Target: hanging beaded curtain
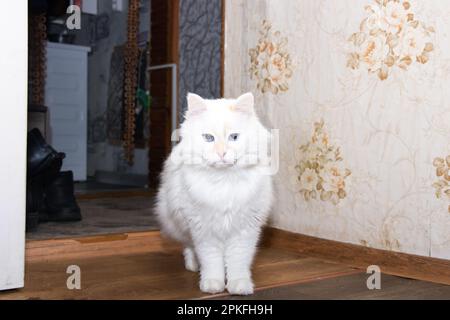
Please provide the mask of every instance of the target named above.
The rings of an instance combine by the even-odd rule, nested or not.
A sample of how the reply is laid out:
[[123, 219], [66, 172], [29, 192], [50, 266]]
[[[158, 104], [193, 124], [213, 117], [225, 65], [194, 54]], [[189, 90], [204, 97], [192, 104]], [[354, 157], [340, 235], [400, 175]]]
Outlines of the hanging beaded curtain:
[[124, 156], [128, 164], [132, 165], [134, 161], [134, 152], [135, 142], [134, 140], [136, 124], [135, 122], [136, 118], [135, 114], [136, 106], [137, 73], [139, 53], [138, 40], [139, 16], [139, 0], [129, 0], [127, 33], [127, 40], [124, 55], [125, 64], [124, 65], [124, 125], [123, 140]]
[[29, 63], [29, 79], [31, 83], [31, 104], [38, 105], [44, 105], [46, 69], [46, 42], [47, 38], [46, 27], [46, 17], [45, 12], [41, 14], [31, 14], [29, 21], [29, 46], [28, 55]]

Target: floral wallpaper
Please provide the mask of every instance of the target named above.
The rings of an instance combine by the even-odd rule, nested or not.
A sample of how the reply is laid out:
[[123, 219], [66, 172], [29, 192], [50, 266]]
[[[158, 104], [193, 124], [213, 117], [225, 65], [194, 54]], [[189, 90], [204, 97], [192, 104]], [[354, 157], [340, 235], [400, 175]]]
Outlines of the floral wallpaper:
[[334, 204], [337, 205], [341, 199], [346, 198], [345, 183], [345, 179], [352, 174], [350, 170], [342, 166], [343, 159], [340, 152], [340, 148], [330, 144], [329, 138], [324, 128], [324, 121], [314, 122], [314, 131], [310, 141], [299, 147], [302, 158], [295, 167], [298, 171], [299, 191], [303, 196], [306, 201], [319, 199], [323, 201], [329, 201]]
[[292, 61], [286, 47], [288, 40], [285, 36], [284, 38], [279, 31], [273, 31], [271, 23], [266, 20], [263, 20], [260, 32], [260, 38], [256, 47], [249, 50], [251, 65], [249, 70], [251, 78], [255, 78], [257, 85], [257, 89], [264, 93], [269, 92], [276, 94], [289, 90], [289, 85], [288, 80], [292, 77], [293, 71]]
[[438, 199], [445, 199], [449, 204], [448, 211], [450, 215], [450, 154], [445, 159], [441, 158], [435, 158], [433, 162], [433, 166], [436, 167], [436, 174], [437, 180], [432, 184], [435, 189], [435, 194]]
[[376, 73], [381, 80], [385, 80], [389, 75], [390, 69], [397, 67], [406, 70], [413, 63], [417, 63], [426, 64], [427, 63], [434, 48], [431, 37], [434, 32], [434, 28], [417, 19], [410, 2], [406, 1], [392, 0], [376, 0], [372, 3], [367, 5], [365, 9], [367, 16], [360, 24], [359, 31], [352, 34], [348, 41], [354, 46], [348, 57], [347, 66], [353, 69], [357, 69], [362, 65], [371, 73]]
[[266, 126], [280, 130], [280, 167], [275, 179], [277, 195], [271, 223], [276, 227], [304, 234], [371, 247], [446, 259], [450, 259], [450, 126], [450, 6], [446, 0], [421, 1], [417, 0], [368, 0], [312, 1], [235, 0], [225, 3], [225, 96], [236, 96], [248, 90], [255, 94], [257, 113]]

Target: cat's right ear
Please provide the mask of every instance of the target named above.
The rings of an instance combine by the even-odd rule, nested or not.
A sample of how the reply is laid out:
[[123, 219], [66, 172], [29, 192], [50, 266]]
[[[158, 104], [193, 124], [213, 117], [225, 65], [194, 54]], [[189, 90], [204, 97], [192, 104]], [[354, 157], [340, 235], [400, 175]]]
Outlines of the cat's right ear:
[[188, 109], [186, 113], [186, 118], [198, 115], [205, 111], [207, 107], [205, 102], [203, 98], [196, 94], [190, 93], [188, 93], [187, 98], [188, 105]]

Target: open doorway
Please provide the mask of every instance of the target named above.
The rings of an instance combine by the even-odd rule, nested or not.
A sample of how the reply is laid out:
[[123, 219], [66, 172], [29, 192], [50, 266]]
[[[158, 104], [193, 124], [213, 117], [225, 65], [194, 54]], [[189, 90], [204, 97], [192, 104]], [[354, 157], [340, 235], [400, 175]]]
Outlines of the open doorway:
[[28, 156], [39, 160], [39, 151], [44, 158], [47, 147], [61, 163], [50, 166], [28, 176], [27, 239], [45, 239], [158, 229], [152, 213], [155, 190], [162, 165], [171, 148], [170, 134], [178, 124], [181, 112], [178, 108], [179, 21], [180, 9], [178, 0], [80, 1], [31, 1], [29, 3], [29, 79], [28, 136], [35, 144], [29, 142]]

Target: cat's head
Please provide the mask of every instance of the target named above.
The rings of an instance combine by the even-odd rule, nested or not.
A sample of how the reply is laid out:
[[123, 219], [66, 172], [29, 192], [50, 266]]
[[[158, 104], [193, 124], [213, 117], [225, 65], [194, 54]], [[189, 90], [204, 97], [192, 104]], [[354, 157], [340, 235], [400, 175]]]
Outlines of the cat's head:
[[181, 135], [185, 159], [189, 159], [196, 165], [218, 168], [239, 167], [258, 164], [258, 154], [267, 144], [268, 132], [260, 123], [254, 111], [254, 96], [250, 93], [246, 93], [235, 99], [226, 99], [208, 100], [190, 92], [187, 97], [188, 107], [185, 118], [181, 128]]

